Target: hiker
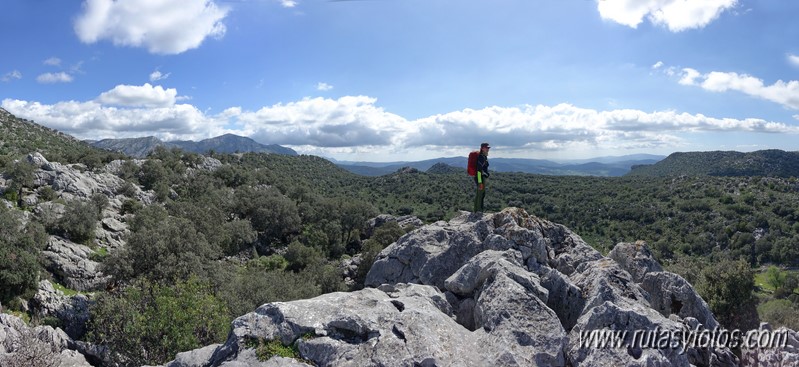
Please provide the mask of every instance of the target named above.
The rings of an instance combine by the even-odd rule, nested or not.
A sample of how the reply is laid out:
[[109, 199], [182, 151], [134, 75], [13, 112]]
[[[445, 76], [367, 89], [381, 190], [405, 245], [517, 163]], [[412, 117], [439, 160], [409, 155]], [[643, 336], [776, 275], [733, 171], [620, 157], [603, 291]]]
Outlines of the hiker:
[[483, 212], [483, 206], [485, 194], [485, 189], [486, 179], [489, 177], [488, 166], [489, 168], [488, 155], [490, 147], [488, 143], [481, 143], [480, 150], [476, 160], [476, 172], [474, 179], [476, 186], [476, 194], [474, 204], [474, 212]]

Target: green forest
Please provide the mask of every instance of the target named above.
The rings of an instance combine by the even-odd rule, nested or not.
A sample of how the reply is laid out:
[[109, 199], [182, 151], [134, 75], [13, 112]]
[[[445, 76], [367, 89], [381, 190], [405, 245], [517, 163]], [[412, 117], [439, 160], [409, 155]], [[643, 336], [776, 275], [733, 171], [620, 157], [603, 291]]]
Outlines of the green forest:
[[[109, 198], [97, 194], [88, 201], [65, 201], [50, 190], [38, 189], [39, 200], [63, 203], [67, 213], [57, 221], [22, 213], [34, 211], [20, 199], [33, 185], [33, 168], [23, 160], [27, 152], [40, 151], [50, 161], [81, 164], [82, 170], [100, 170], [104, 164], [123, 157], [119, 154], [88, 148], [82, 143], [45, 134], [33, 140], [19, 135], [20, 128], [2, 142], [0, 168], [8, 185], [3, 195], [11, 208], [0, 204], [0, 260], [0, 302], [5, 309], [21, 314], [22, 304], [34, 294], [39, 280], [52, 278], [39, 261], [48, 235], [60, 235], [93, 248], [104, 272], [112, 279], [106, 290], [90, 294], [93, 304], [84, 340], [116, 350], [115, 361], [125, 365], [157, 364], [171, 360], [176, 353], [225, 340], [231, 320], [265, 303], [312, 297], [323, 293], [358, 289], [376, 254], [409, 230], [395, 225], [383, 225], [367, 238], [366, 222], [378, 214], [413, 215], [428, 223], [448, 219], [472, 207], [474, 184], [463, 170], [438, 170], [434, 174], [405, 168], [387, 176], [369, 177], [354, 175], [319, 157], [254, 153], [210, 155], [223, 163], [215, 170], [198, 169], [202, 155], [158, 148], [141, 164], [126, 158], [117, 175], [128, 183], [119, 193], [127, 198], [122, 206], [130, 230], [124, 249], [110, 252], [93, 244], [93, 231]], [[487, 185], [486, 210], [495, 212], [509, 206], [520, 207], [532, 214], [568, 227], [605, 255], [617, 242], [647, 241], [659, 261], [694, 284], [722, 322], [729, 326], [750, 325], [760, 319], [799, 328], [797, 277], [791, 270], [799, 258], [799, 181], [794, 177], [635, 176], [611, 178], [540, 175], [494, 172]], [[360, 253], [363, 260], [354, 280], [345, 284], [338, 264]], [[132, 196], [134, 185], [154, 192], [158, 202], [146, 206]], [[58, 324], [58, 320], [32, 320], [36, 323]]]

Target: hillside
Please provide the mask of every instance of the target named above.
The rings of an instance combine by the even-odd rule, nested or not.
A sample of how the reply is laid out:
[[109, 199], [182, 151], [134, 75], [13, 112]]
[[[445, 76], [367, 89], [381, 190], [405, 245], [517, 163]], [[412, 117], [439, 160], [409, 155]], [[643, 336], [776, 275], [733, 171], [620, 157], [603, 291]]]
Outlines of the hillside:
[[270, 153], [288, 155], [297, 155], [296, 151], [276, 144], [266, 145], [257, 142], [250, 138], [231, 134], [227, 134], [198, 141], [164, 141], [152, 136], [139, 138], [105, 139], [91, 142], [91, 145], [100, 148], [124, 153], [130, 156], [141, 158], [145, 157], [157, 147], [162, 146], [169, 148], [176, 147], [188, 152], [203, 154], [210, 152], [221, 153], [253, 152], [258, 153]]
[[654, 164], [633, 166], [628, 176], [643, 176], [654, 177], [688, 175], [693, 176], [751, 176], [774, 177], [799, 177], [799, 152], [788, 152], [780, 150], [762, 150], [748, 153], [729, 151], [693, 152], [682, 152], [674, 153]]
[[56, 130], [45, 127], [28, 120], [18, 118], [0, 107], [0, 167], [4, 161], [22, 157], [31, 152], [38, 151], [49, 159], [66, 163], [78, 162], [83, 157], [92, 156], [100, 151], [92, 147], [88, 144]]
[[[636, 155], [627, 157], [600, 157], [595, 160], [581, 160], [569, 161], [561, 163], [547, 160], [535, 159], [507, 158], [490, 158], [491, 172], [516, 172], [551, 175], [597, 176], [610, 177], [621, 176], [629, 172], [632, 166], [652, 164], [658, 161], [662, 157], [650, 155]], [[334, 162], [339, 166], [359, 175], [376, 176], [392, 173], [403, 167], [411, 167], [425, 172], [436, 164], [445, 164], [465, 171], [467, 157], [463, 157], [451, 157], [409, 162], [387, 162], [383, 163], [371, 162]]]

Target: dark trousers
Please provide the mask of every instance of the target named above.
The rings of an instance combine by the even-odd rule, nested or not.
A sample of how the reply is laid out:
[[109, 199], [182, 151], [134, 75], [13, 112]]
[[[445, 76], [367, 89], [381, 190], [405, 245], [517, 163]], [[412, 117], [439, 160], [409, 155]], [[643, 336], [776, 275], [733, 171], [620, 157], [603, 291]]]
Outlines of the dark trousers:
[[483, 189], [481, 189], [476, 177], [475, 176], [476, 194], [474, 201], [474, 212], [483, 212], [485, 192], [486, 180], [485, 178], [482, 179], [483, 183]]

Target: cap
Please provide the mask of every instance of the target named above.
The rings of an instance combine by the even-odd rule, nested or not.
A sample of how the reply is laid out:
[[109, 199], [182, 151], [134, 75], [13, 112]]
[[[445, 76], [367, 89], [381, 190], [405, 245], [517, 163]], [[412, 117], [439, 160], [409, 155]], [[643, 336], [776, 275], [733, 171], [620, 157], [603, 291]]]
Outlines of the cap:
[[484, 148], [490, 148], [490, 147], [489, 143], [484, 143], [486, 142], [482, 143], [480, 147], [481, 149]]

